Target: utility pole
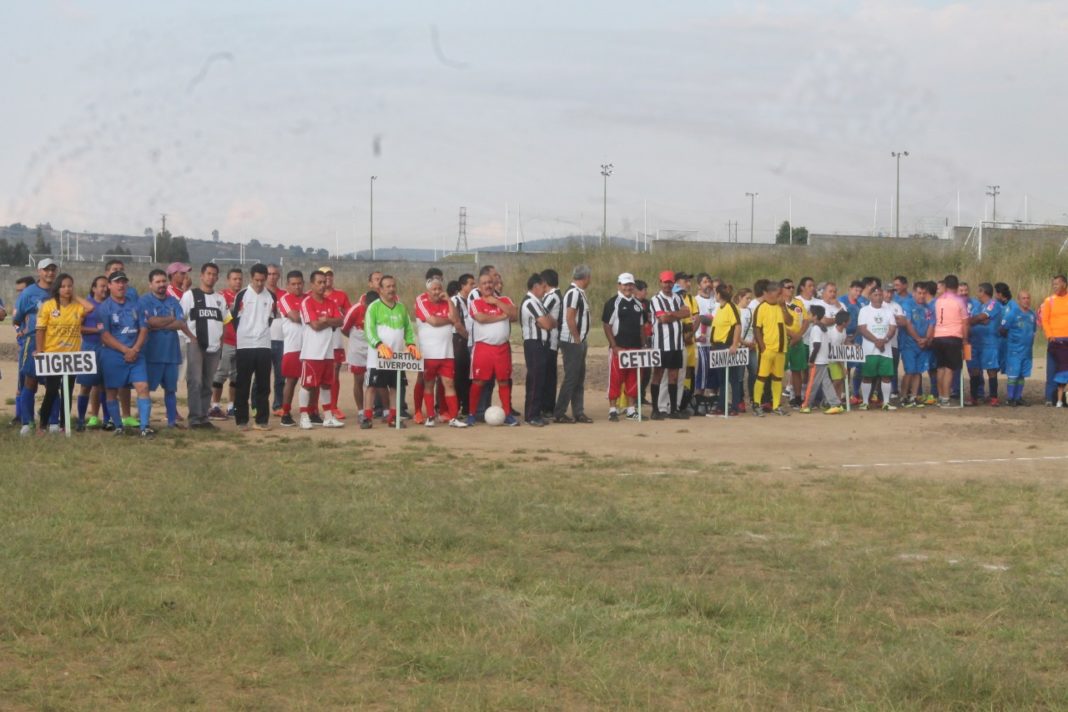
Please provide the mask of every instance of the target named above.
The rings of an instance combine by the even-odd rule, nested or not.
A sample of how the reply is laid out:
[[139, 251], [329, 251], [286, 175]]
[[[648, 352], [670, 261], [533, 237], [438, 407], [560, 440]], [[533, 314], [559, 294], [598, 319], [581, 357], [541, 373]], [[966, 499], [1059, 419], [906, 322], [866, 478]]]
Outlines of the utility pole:
[[896, 158], [896, 179], [895, 216], [895, 238], [900, 237], [900, 162], [902, 156], [906, 157], [910, 155], [908, 151], [901, 151], [899, 152], [891, 152], [891, 157]]
[[988, 185], [987, 188], [986, 195], [993, 197], [992, 218], [992, 222], [997, 223], [996, 212], [996, 205], [997, 197], [1000, 193], [1000, 185]]
[[374, 212], [373, 214], [374, 206], [374, 193], [373, 189], [377, 176], [373, 175], [370, 178], [370, 200], [369, 223], [369, 237], [371, 256], [371, 260], [374, 261], [375, 257], [374, 241], [373, 236]]
[[[158, 262], [158, 236], [154, 237], [153, 244], [153, 262]], [[166, 232], [166, 222], [167, 214], [161, 214], [161, 231], [160, 236]]]
[[750, 233], [750, 244], [753, 244], [754, 240], [754, 228], [755, 206], [755, 197], [759, 194], [755, 192], [746, 192], [746, 196], [750, 198], [751, 202], [751, 210]]
[[603, 222], [602, 240], [601, 242], [602, 246], [607, 245], [607, 179], [612, 173], [614, 166], [610, 163], [606, 164], [601, 164], [601, 174], [604, 178]]
[[467, 231], [467, 216], [466, 207], [459, 207], [459, 219], [458, 236], [456, 248], [456, 252], [465, 254], [468, 250]]

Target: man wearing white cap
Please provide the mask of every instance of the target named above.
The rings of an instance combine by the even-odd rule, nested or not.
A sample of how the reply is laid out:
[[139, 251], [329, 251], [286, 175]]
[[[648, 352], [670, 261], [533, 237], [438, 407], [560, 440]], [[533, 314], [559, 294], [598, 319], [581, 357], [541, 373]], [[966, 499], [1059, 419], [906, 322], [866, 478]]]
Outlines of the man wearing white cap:
[[641, 349], [643, 342], [643, 330], [645, 319], [643, 304], [634, 297], [635, 279], [631, 273], [621, 273], [617, 280], [617, 294], [606, 302], [602, 315], [603, 328], [610, 347], [608, 400], [609, 404], [609, 421], [616, 422], [620, 419], [616, 404], [622, 392], [628, 403], [625, 410], [627, 419], [637, 419], [636, 406], [638, 402], [637, 369], [620, 369], [619, 364], [619, 353], [626, 350]]
[[19, 374], [23, 379], [23, 386], [18, 396], [20, 400], [19, 412], [22, 418], [21, 435], [28, 435], [33, 432], [34, 402], [37, 386], [36, 362], [33, 355], [37, 348], [36, 338], [37, 332], [36, 322], [39, 307], [51, 297], [51, 290], [59, 267], [52, 259], [46, 258], [37, 263], [38, 281], [29, 285], [19, 294], [15, 310], [14, 323], [23, 339], [18, 362]]

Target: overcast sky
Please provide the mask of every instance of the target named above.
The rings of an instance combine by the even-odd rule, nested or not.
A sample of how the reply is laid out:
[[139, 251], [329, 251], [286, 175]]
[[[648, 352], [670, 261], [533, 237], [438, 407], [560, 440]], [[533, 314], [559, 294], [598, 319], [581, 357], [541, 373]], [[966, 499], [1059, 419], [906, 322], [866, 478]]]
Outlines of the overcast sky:
[[895, 175], [894, 150], [911, 151], [902, 163], [902, 232], [956, 221], [958, 190], [964, 225], [989, 215], [986, 184], [999, 184], [998, 218], [1023, 220], [1026, 196], [1031, 221], [1068, 222], [1065, 71], [1068, 67], [1068, 2], [631, 2], [435, 2], [269, 1], [153, 3], [113, 0], [6, 2], [0, 12], [0, 44], [5, 48], [4, 120], [0, 127], [0, 223], [49, 221], [57, 227], [138, 234], [166, 212], [174, 233], [206, 238], [217, 228], [225, 239], [333, 247], [337, 231], [343, 252], [368, 246], [369, 177], [375, 173], [375, 233], [377, 246], [455, 246], [459, 205], [467, 206], [471, 246], [502, 242], [507, 204], [511, 240], [521, 213], [524, 238], [601, 232], [602, 162], [616, 165], [608, 184], [608, 232], [631, 237], [643, 228], [646, 203], [649, 231], [677, 228], [722, 237], [733, 219], [748, 240], [750, 191], [756, 192], [756, 240], [768, 240], [792, 204], [793, 221], [817, 232], [889, 231]]

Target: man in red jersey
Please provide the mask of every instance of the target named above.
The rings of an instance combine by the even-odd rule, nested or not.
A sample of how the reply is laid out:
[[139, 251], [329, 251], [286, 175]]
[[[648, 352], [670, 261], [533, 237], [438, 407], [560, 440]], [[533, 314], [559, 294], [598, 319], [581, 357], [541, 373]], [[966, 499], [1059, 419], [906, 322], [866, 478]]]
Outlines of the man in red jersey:
[[[303, 328], [301, 350], [301, 389], [299, 398], [301, 415], [300, 428], [307, 430], [314, 426], [310, 415], [316, 411], [319, 399], [331, 400], [331, 387], [336, 377], [335, 358], [333, 354], [334, 332], [342, 325], [342, 316], [336, 301], [327, 297], [325, 293], [327, 277], [321, 270], [312, 273], [309, 293], [301, 303], [300, 311]], [[323, 427], [338, 428], [344, 426], [329, 406], [324, 406]]]
[[447, 295], [441, 276], [434, 276], [427, 280], [426, 299], [416, 300], [416, 323], [419, 342], [424, 361], [423, 375], [425, 382], [426, 427], [432, 427], [436, 424], [435, 405], [435, 382], [440, 382], [444, 391], [444, 406], [442, 417], [453, 427], [466, 427], [466, 422], [458, 420], [459, 407], [454, 385], [455, 367], [453, 344], [454, 329], [459, 323], [459, 317], [455, 307]]
[[[414, 421], [418, 424], [424, 423], [425, 418], [430, 418], [435, 414], [436, 410], [432, 407], [427, 410], [426, 417], [423, 413], [425, 383], [429, 380], [433, 381], [423, 372], [419, 372], [417, 376], [413, 394], [414, 406]], [[430, 267], [425, 274], [427, 290], [418, 296], [415, 301], [415, 313], [418, 320], [419, 313], [428, 313], [427, 305], [430, 301], [429, 286], [432, 279], [443, 280], [443, 272], [435, 267]], [[443, 389], [439, 383], [438, 392], [438, 407], [444, 406], [444, 393]], [[432, 390], [431, 404], [435, 403], [434, 394]]]
[[[473, 326], [473, 346], [471, 358], [472, 380], [470, 402], [472, 409], [479, 401], [484, 384], [495, 378], [498, 382], [501, 405], [507, 415], [504, 424], [511, 426], [519, 426], [519, 420], [511, 414], [512, 366], [509, 339], [511, 323], [518, 320], [518, 309], [510, 299], [495, 292], [495, 274], [485, 273], [479, 277], [479, 296], [470, 302], [470, 315]], [[476, 414], [470, 414], [466, 423], [470, 426], [476, 422]]]
[[[345, 351], [340, 329], [332, 329], [333, 341], [334, 377], [330, 387], [330, 399], [328, 404], [324, 405], [324, 411], [333, 413], [334, 417], [339, 420], [343, 420], [347, 417], [338, 407], [338, 402], [340, 391], [340, 373], [341, 367], [345, 361]], [[334, 288], [334, 273], [328, 265], [317, 270], [326, 277], [324, 297], [333, 302], [338, 308], [340, 315], [345, 315], [351, 307], [351, 303], [346, 293], [342, 290]]]
[[[286, 275], [286, 291], [278, 297], [279, 320], [283, 338], [283, 352], [280, 370], [284, 379], [283, 392], [281, 398], [281, 409], [282, 413], [280, 424], [284, 427], [291, 427], [296, 424], [291, 414], [291, 406], [297, 383], [300, 379], [302, 369], [300, 353], [302, 346], [303, 328], [300, 309], [306, 296], [304, 292], [304, 278], [301, 271], [293, 270]], [[315, 417], [321, 422], [321, 418], [316, 413]]]

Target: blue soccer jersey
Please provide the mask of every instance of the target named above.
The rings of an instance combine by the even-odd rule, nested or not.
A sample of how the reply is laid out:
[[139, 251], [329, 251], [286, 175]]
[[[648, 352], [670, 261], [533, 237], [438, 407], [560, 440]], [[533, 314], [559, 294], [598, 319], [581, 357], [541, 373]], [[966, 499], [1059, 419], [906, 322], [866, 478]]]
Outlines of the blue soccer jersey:
[[[144, 351], [147, 363], [157, 363], [176, 364], [181, 363], [181, 355], [178, 332], [172, 329], [157, 330], [149, 328], [148, 336]], [[174, 317], [178, 319], [184, 319], [184, 312], [179, 301], [172, 296], [166, 294], [162, 300], [154, 294], [149, 293], [141, 297], [139, 303], [146, 328], [148, 324], [148, 319], [154, 317]]]
[[85, 350], [98, 350], [101, 343], [99, 332], [94, 331], [100, 323], [99, 314], [99, 309], [103, 302], [97, 302], [92, 296], [88, 296], [87, 300], [93, 307], [93, 311], [86, 315], [83, 322], [83, 328], [94, 330], [92, 333], [82, 332], [82, 348]]
[[[129, 348], [136, 343], [140, 330], [144, 325], [143, 313], [136, 300], [126, 297], [121, 304], [110, 298], [106, 299], [96, 311], [98, 320], [103, 326], [103, 331], [110, 334], [120, 343]], [[104, 350], [108, 350], [108, 346], [104, 346]]]
[[26, 333], [25, 340], [31, 353], [35, 349], [36, 339], [36, 327], [38, 312], [41, 305], [52, 297], [50, 292], [36, 283], [26, 286], [19, 296], [16, 303], [15, 314], [13, 321], [17, 327]]
[[1008, 332], [1006, 336], [1008, 347], [1008, 354], [1013, 355], [1031, 354], [1037, 323], [1035, 312], [1029, 310], [1025, 311], [1013, 302], [1003, 316], [1000, 326]]

